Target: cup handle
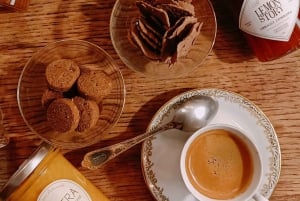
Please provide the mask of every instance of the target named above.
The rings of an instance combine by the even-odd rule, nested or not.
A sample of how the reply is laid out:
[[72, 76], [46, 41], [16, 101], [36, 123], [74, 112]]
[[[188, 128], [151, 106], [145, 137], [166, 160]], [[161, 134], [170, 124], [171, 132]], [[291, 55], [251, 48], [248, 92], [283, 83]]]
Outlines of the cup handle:
[[255, 194], [254, 196], [254, 200], [257, 201], [269, 201], [269, 200], [260, 194]]

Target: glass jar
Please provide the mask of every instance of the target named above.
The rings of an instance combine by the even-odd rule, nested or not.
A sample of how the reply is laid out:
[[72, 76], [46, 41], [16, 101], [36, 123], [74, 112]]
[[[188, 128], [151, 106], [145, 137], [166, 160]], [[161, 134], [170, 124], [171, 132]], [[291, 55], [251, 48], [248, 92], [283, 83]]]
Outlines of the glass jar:
[[48, 144], [43, 143], [28, 160], [26, 160], [12, 176], [0, 192], [0, 200], [7, 201], [18, 201], [22, 200], [27, 201], [54, 201], [52, 200], [67, 201], [73, 200], [80, 201], [109, 201], [107, 197], [79, 172], [57, 149]]
[[258, 59], [261, 61], [268, 61], [277, 59], [299, 48], [300, 44], [300, 25], [299, 0], [259, 0], [261, 1], [253, 0], [230, 0], [228, 1], [224, 1], [225, 5], [233, 16], [239, 23], [239, 27], [243, 32], [249, 45]]

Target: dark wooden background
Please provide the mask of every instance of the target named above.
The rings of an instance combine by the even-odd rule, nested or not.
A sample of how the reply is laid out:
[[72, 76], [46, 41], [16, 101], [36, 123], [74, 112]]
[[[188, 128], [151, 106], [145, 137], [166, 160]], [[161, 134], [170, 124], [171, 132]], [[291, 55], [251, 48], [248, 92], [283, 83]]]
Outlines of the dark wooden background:
[[297, 51], [275, 61], [262, 63], [257, 60], [249, 49], [244, 39], [226, 12], [216, 0], [213, 1], [218, 23], [218, 32], [214, 48], [202, 65], [187, 77], [167, 80], [154, 80], [135, 73], [125, 66], [118, 57], [112, 45], [109, 33], [109, 19], [115, 0], [32, 0], [27, 12], [17, 13], [0, 10], [0, 104], [5, 116], [4, 125], [11, 140], [8, 146], [0, 150], [0, 188], [4, 185], [8, 178], [16, 171], [18, 167], [38, 146], [41, 140], [29, 130], [23, 120], [18, 109], [16, 94], [18, 79], [26, 61], [38, 50], [49, 43], [63, 39], [82, 39], [99, 45], [113, 57], [121, 70], [124, 77], [127, 91], [126, 104], [122, 115], [118, 123], [106, 139], [90, 147], [68, 153], [66, 157], [112, 201], [147, 201], [154, 200], [144, 181], [141, 168], [140, 150], [141, 145], [136, 146], [98, 170], [92, 171], [80, 167], [80, 162], [84, 153], [99, 147], [115, 143], [137, 135], [145, 131], [149, 122], [154, 114], [167, 100], [184, 91], [194, 88], [219, 88], [235, 92], [249, 99], [261, 108], [273, 124], [280, 142], [282, 154], [282, 169], [279, 182], [270, 200], [275, 201], [300, 201], [300, 176], [299, 172], [300, 158], [300, 51]]

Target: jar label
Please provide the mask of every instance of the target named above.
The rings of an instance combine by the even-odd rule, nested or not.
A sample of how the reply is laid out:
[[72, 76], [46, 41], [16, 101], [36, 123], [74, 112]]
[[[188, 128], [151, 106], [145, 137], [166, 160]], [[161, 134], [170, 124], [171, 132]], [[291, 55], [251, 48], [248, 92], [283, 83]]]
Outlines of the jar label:
[[61, 179], [53, 182], [46, 186], [42, 192], [40, 194], [37, 200], [38, 201], [51, 201], [55, 200], [64, 201], [74, 201], [92, 201], [92, 200], [86, 190], [78, 184], [73, 181], [65, 179]]
[[284, 41], [288, 41], [290, 37], [297, 22], [298, 15], [299, 9], [299, 0], [244, 0], [241, 10], [239, 20], [239, 28], [243, 31], [247, 33], [258, 37], [263, 38], [274, 40]]

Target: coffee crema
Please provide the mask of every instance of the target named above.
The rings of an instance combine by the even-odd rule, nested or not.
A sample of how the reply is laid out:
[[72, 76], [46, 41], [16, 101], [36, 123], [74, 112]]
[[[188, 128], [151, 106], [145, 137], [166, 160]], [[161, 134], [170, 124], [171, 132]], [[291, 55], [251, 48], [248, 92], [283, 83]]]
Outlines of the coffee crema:
[[206, 196], [215, 199], [220, 199], [224, 200], [233, 198], [244, 192], [250, 184], [253, 174], [253, 161], [248, 147], [239, 137], [228, 131], [221, 129], [217, 129], [206, 132], [195, 139], [190, 146], [187, 152], [185, 163], [188, 177], [195, 189]]

